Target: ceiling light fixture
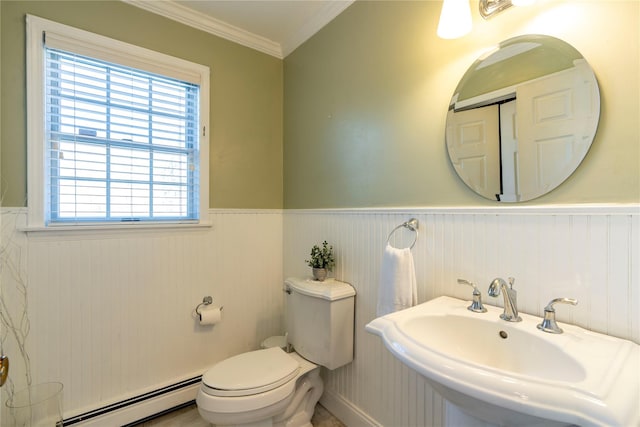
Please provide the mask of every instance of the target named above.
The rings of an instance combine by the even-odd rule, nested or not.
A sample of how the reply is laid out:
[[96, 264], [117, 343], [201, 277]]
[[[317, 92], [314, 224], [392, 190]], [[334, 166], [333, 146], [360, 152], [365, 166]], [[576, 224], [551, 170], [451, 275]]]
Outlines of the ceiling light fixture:
[[472, 27], [471, 12], [469, 0], [444, 0], [437, 30], [437, 35], [442, 38], [447, 39], [453, 39], [461, 37], [469, 33]]
[[[488, 19], [508, 8], [515, 4], [518, 0], [513, 1], [511, 0], [479, 0], [479, 10], [480, 14], [484, 19]], [[531, 1], [529, 0], [519, 0], [522, 1]]]
[[[469, 33], [472, 28], [471, 10], [469, 4], [469, 0], [444, 0], [442, 6], [440, 18], [437, 30], [437, 34], [440, 38], [447, 39], [453, 39], [461, 37]], [[479, 0], [479, 14], [486, 20], [507, 9], [513, 6], [525, 6], [533, 4], [536, 0]]]

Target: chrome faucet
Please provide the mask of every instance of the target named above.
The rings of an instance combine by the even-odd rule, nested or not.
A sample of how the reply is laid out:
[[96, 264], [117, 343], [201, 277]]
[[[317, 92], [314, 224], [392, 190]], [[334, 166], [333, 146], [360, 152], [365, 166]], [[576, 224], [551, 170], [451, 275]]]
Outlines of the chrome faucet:
[[479, 313], [484, 313], [488, 310], [483, 306], [481, 297], [481, 293], [475, 284], [464, 279], [459, 279], [456, 281], [460, 284], [470, 285], [473, 289], [472, 298], [472, 303], [467, 308], [468, 310]]
[[500, 316], [501, 319], [511, 322], [518, 322], [522, 320], [518, 314], [517, 303], [517, 291], [513, 289], [514, 277], [509, 277], [509, 288], [503, 279], [499, 278], [494, 279], [491, 283], [488, 290], [488, 294], [493, 297], [496, 297], [500, 295], [501, 291], [504, 299], [504, 311]]
[[537, 328], [545, 332], [556, 334], [560, 334], [564, 332], [557, 324], [555, 317], [555, 310], [554, 305], [557, 303], [561, 303], [570, 304], [575, 306], [579, 302], [575, 299], [569, 298], [554, 298], [544, 309], [544, 318], [542, 322], [536, 326]]

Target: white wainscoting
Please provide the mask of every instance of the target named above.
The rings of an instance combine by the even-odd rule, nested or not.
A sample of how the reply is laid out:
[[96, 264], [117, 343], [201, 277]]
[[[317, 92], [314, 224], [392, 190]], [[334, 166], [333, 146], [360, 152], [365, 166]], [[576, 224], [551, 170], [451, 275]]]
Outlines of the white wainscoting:
[[[334, 371], [323, 371], [326, 387], [322, 402], [351, 427], [364, 425], [403, 426], [433, 426], [452, 425], [455, 413], [420, 375], [398, 362], [383, 346], [380, 339], [365, 332], [363, 326], [375, 317], [380, 262], [388, 233], [396, 226], [413, 217], [420, 221], [419, 238], [413, 250], [418, 284], [419, 303], [441, 295], [470, 299], [470, 287], [457, 285], [457, 277], [473, 281], [483, 290], [485, 303], [502, 306], [502, 300], [491, 299], [484, 292], [493, 278], [514, 276], [520, 311], [541, 316], [544, 305], [553, 297], [571, 297], [579, 299], [579, 306], [558, 306], [558, 320], [640, 343], [640, 212], [639, 206], [578, 206], [549, 207], [325, 210], [287, 210], [284, 221], [284, 276], [309, 275], [304, 260], [311, 246], [327, 239], [338, 253], [335, 277], [352, 284], [357, 291], [356, 308], [355, 360], [352, 364]], [[402, 229], [391, 238], [395, 246], [410, 244], [413, 237], [410, 231]]]
[[[25, 233], [15, 230], [24, 224], [25, 209], [2, 209], [2, 249], [7, 248], [28, 283], [29, 336], [27, 346], [32, 366], [33, 382], [63, 381], [65, 418], [199, 374], [215, 361], [256, 347], [263, 338], [282, 331], [282, 278], [310, 274], [305, 261], [312, 245], [328, 240], [337, 252], [336, 277], [352, 284], [356, 290], [355, 362], [332, 372], [325, 371], [326, 391], [322, 401], [350, 427], [363, 425], [404, 426], [444, 426], [454, 418], [451, 409], [423, 378], [391, 357], [378, 338], [364, 332], [364, 325], [374, 318], [381, 256], [389, 231], [413, 216], [420, 221], [419, 237], [414, 250], [420, 303], [440, 295], [469, 298], [469, 288], [456, 284], [459, 277], [473, 281], [485, 289], [493, 277], [515, 276], [520, 310], [539, 315], [550, 298], [565, 296], [580, 299], [578, 307], [558, 306], [558, 320], [640, 342], [640, 210], [638, 206], [596, 206], [475, 208], [316, 210], [210, 210], [212, 228], [154, 232], [61, 234]], [[225, 307], [223, 323], [206, 329], [196, 324], [191, 312], [206, 294]], [[10, 270], [2, 265], [2, 298], [16, 314], [24, 307]], [[17, 389], [24, 386], [20, 357], [10, 335], [3, 329], [4, 349], [12, 358], [12, 375]], [[412, 241], [412, 233], [403, 229], [393, 235], [392, 242], [398, 247]], [[502, 304], [485, 296], [486, 303]], [[6, 387], [2, 387], [2, 401], [6, 399]]]
[[[282, 236], [282, 210], [212, 210], [209, 217], [213, 227], [174, 231], [166, 230], [118, 232], [25, 233], [17, 230], [25, 223], [26, 210], [5, 208], [2, 212], [3, 247], [9, 245], [15, 259], [19, 253], [22, 274], [27, 283], [28, 301], [27, 311], [30, 324], [27, 346], [34, 384], [49, 381], [61, 381], [64, 385], [64, 414], [67, 418], [201, 374], [213, 363], [234, 354], [258, 348], [260, 341], [282, 331]], [[193, 311], [206, 295], [212, 296], [215, 304], [224, 306], [222, 323], [202, 328], [196, 321]], [[18, 323], [24, 306], [7, 269], [2, 270], [3, 297]], [[11, 357], [11, 375], [16, 390], [25, 387], [24, 365], [11, 336], [5, 338], [4, 349]], [[2, 401], [7, 400], [6, 387], [2, 388]]]

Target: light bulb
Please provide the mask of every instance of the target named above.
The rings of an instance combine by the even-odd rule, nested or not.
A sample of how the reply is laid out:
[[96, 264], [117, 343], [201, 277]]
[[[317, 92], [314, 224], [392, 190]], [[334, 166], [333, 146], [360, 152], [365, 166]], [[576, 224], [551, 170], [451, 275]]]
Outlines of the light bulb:
[[471, 31], [472, 25], [471, 12], [469, 2], [469, 0], [444, 0], [437, 30], [437, 35], [442, 38], [447, 39], [452, 39], [462, 37]]

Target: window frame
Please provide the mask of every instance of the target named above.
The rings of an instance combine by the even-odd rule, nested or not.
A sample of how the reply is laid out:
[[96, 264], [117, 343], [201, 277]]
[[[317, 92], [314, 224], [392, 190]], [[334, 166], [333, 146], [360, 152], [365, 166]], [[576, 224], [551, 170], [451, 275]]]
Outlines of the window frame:
[[[27, 231], [73, 229], [99, 229], [175, 227], [198, 226], [210, 226], [208, 218], [209, 202], [209, 114], [210, 72], [208, 67], [168, 55], [31, 15], [26, 15], [27, 145], [27, 200], [28, 206]], [[46, 34], [47, 45], [82, 55], [131, 67], [200, 85], [199, 107], [200, 111], [198, 127], [199, 137], [199, 219], [169, 220], [163, 219], [153, 220], [116, 222], [88, 221], [53, 223], [47, 224], [45, 212], [49, 205], [46, 177], [47, 165], [45, 152], [46, 148], [45, 85], [45, 51], [44, 34]]]

